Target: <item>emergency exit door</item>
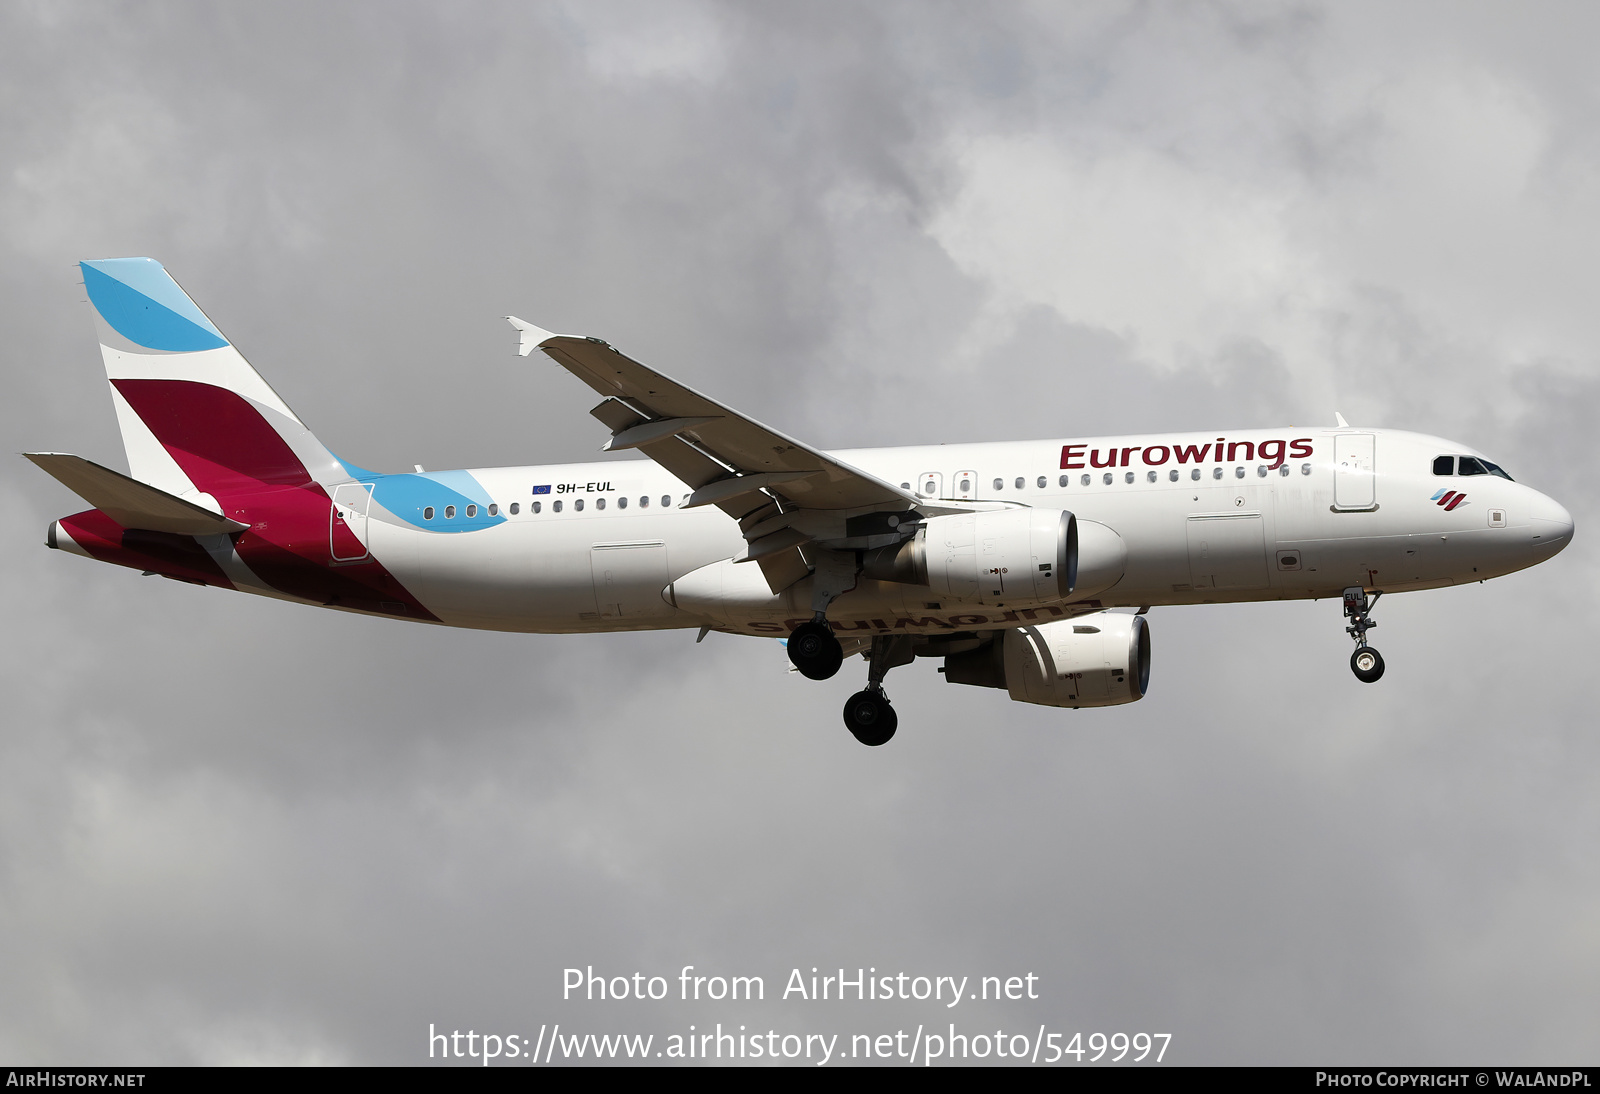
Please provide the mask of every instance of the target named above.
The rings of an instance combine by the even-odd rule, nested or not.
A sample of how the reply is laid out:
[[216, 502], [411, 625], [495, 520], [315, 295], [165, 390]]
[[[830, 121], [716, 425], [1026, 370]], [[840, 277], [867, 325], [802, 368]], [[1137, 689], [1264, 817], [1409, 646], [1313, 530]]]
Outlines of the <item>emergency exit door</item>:
[[1375, 436], [1371, 434], [1337, 434], [1335, 438], [1335, 463], [1334, 508], [1338, 510], [1355, 511], [1371, 510], [1376, 507], [1375, 492]]

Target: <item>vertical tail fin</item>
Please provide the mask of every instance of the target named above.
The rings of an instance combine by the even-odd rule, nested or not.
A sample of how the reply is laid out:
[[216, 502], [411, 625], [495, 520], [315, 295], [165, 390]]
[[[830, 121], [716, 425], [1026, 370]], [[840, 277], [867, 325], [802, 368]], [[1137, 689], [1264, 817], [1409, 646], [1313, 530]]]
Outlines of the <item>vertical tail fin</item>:
[[132, 477], [179, 497], [207, 494], [220, 498], [265, 488], [343, 482], [350, 474], [316, 438], [162, 267], [150, 257], [81, 261], [84, 283], [96, 314], [105, 365]]

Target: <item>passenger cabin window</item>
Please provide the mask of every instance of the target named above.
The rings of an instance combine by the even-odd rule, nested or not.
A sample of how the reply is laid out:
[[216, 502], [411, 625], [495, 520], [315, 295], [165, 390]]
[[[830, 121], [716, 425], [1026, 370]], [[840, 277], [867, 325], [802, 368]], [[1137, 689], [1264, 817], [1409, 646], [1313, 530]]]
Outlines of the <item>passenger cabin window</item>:
[[662, 508], [667, 508], [671, 506], [671, 496], [663, 495], [660, 502]]
[[1103, 485], [1112, 485], [1114, 477], [1110, 472], [1104, 474], [1103, 479]]
[[910, 482], [901, 482], [901, 490], [910, 490]]
[[993, 480], [993, 489], [997, 492], [1004, 491], [1003, 479], [997, 478]]
[[584, 499], [580, 498], [575, 500], [574, 509], [577, 513], [583, 511], [584, 507]]
[[477, 506], [474, 504], [469, 504], [466, 508], [465, 516], [472, 518], [477, 516]]
[[488, 515], [493, 516], [498, 515], [498, 504], [491, 504], [488, 508]]
[[1180, 477], [1177, 469], [1173, 469], [1169, 471], [1169, 481], [1174, 482], [1178, 482]]
[[509, 511], [510, 515], [517, 515], [520, 510], [520, 503], [514, 502], [510, 504]]
[[1135, 480], [1135, 475], [1132, 471], [1125, 473], [1125, 482], [1129, 484], [1133, 483]]
[[1091, 482], [1091, 476], [1088, 474], [1082, 474], [1080, 484], [1085, 487], [1089, 486]]
[[1025, 479], [1022, 477], [1016, 477], [1014, 484], [1015, 488], [1019, 490], [1023, 489], [1025, 485]]
[[606, 499], [602, 497], [596, 500], [596, 506], [597, 510], [604, 510], [606, 507]]
[[552, 511], [555, 513], [560, 513], [563, 509], [563, 504], [562, 500], [558, 499], [552, 502]]
[[640, 508], [649, 508], [650, 500], [648, 496], [640, 496], [639, 503]]
[[425, 520], [433, 520], [435, 515], [434, 507], [430, 506], [424, 508], [423, 515]]
[[623, 496], [617, 499], [617, 502], [619, 509], [626, 509], [628, 505], [628, 501], [627, 497]]
[[[1047, 486], [1047, 478], [1044, 476], [1040, 476], [1037, 480], [1037, 487], [1044, 490]], [[1062, 485], [1065, 485], [1064, 481]]]
[[1065, 488], [1069, 486], [1070, 478], [1066, 475], [1061, 475], [1059, 479], [1059, 485], [1061, 488]]
[[1213, 469], [1213, 479], [1219, 480], [1223, 478], [1224, 471], [1220, 466]]
[[531, 502], [531, 512], [538, 515], [541, 511], [541, 502], [537, 501]]
[[1433, 462], [1433, 474], [1437, 476], [1449, 476], [1454, 474], [1454, 457], [1447, 455], [1436, 457]]
[[1157, 481], [1157, 474], [1154, 470], [1147, 472], [1147, 482], [1153, 483]]
[[1192, 468], [1190, 477], [1192, 481], [1199, 481], [1201, 478], [1201, 470], [1198, 468]]
[[445, 508], [445, 515], [446, 519], [453, 519], [455, 516], [455, 506], [452, 505]]

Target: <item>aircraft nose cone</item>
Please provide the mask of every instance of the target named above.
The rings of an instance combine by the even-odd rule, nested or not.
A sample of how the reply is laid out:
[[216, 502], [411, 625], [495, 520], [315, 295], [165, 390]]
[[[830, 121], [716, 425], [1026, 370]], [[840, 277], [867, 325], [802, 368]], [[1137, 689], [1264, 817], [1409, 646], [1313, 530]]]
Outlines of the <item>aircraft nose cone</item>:
[[1534, 547], [1542, 552], [1547, 552], [1552, 555], [1563, 549], [1571, 540], [1574, 530], [1574, 523], [1570, 514], [1562, 505], [1540, 494], [1529, 513]]

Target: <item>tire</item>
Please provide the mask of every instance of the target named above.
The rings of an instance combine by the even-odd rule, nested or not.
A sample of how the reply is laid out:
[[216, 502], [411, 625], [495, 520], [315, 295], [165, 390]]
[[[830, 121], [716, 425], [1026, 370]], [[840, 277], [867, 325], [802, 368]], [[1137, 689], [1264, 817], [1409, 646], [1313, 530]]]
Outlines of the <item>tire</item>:
[[875, 747], [887, 743], [896, 733], [898, 718], [887, 698], [880, 692], [866, 690], [854, 694], [844, 707], [844, 722], [856, 739], [864, 745]]
[[788, 638], [787, 647], [788, 656], [796, 669], [808, 678], [814, 680], [824, 680], [830, 678], [838, 672], [843, 660], [843, 650], [838, 640], [826, 626], [817, 622], [806, 622], [795, 628]]
[[1384, 675], [1385, 663], [1380, 653], [1372, 647], [1360, 647], [1353, 653], [1350, 662], [1352, 672], [1362, 683], [1374, 683]]

